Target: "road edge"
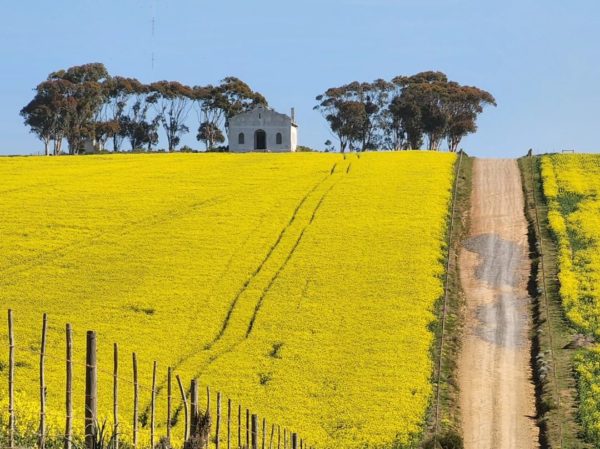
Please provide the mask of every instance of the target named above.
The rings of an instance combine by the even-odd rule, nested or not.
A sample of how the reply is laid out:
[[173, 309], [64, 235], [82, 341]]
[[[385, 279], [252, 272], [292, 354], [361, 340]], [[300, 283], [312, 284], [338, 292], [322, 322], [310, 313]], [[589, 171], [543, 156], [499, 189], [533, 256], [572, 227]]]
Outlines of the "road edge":
[[[448, 216], [448, 224], [454, 219], [451, 235], [449, 225], [447, 231], [447, 241], [450, 242], [445, 255], [444, 264], [448, 264], [447, 278], [445, 287], [448, 291], [443, 335], [444, 343], [441, 355], [438, 343], [442, 336], [442, 323], [444, 311], [444, 297], [439, 299], [435, 311], [437, 319], [434, 330], [436, 343], [432, 349], [432, 358], [434, 365], [432, 376], [435, 393], [439, 389], [439, 404], [436, 404], [436, 395], [433, 396], [428, 415], [428, 423], [421, 448], [449, 448], [462, 447], [462, 436], [459, 401], [458, 366], [458, 357], [461, 347], [464, 308], [465, 300], [460, 281], [460, 273], [458, 260], [462, 243], [468, 234], [470, 226], [470, 216], [473, 158], [463, 153], [461, 168], [456, 179], [456, 188], [454, 218], [450, 209]], [[436, 383], [439, 375], [439, 385]], [[437, 367], [441, 366], [441, 372]]]
[[545, 449], [588, 449], [592, 447], [582, 439], [582, 428], [577, 419], [577, 391], [574, 373], [574, 361], [575, 351], [568, 349], [574, 332], [566, 320], [559, 295], [557, 250], [556, 243], [548, 224], [547, 203], [543, 193], [539, 163], [541, 158], [533, 155], [517, 159], [521, 175], [525, 202], [524, 209], [528, 225], [528, 237], [531, 265], [531, 273], [528, 285], [528, 290], [532, 300], [533, 325], [531, 338], [532, 342], [531, 362], [536, 389], [537, 422], [540, 429], [540, 448]]

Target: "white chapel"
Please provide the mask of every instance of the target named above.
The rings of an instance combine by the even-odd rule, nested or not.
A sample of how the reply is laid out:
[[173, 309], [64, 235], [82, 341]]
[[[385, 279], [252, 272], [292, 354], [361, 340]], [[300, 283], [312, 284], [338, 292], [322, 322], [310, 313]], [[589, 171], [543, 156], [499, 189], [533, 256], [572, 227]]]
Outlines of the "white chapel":
[[258, 106], [250, 111], [244, 112], [232, 117], [229, 121], [228, 139], [230, 152], [249, 152], [253, 151], [274, 152], [295, 152], [297, 145], [298, 126], [295, 122], [294, 108], [290, 116], [279, 113], [265, 106]]

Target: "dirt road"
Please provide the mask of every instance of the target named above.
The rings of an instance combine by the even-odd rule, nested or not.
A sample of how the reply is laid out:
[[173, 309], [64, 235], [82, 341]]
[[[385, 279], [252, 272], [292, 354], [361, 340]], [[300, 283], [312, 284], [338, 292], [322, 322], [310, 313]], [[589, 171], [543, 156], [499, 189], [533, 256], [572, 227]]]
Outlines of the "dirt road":
[[474, 161], [470, 236], [463, 244], [460, 256], [461, 283], [466, 296], [467, 308], [463, 346], [459, 362], [460, 402], [466, 449], [525, 449], [538, 447], [538, 430], [534, 421], [535, 411], [534, 386], [531, 379], [529, 331], [530, 327], [529, 300], [526, 288], [529, 271], [527, 239], [527, 225], [523, 210], [524, 204], [519, 170], [515, 160], [486, 160], [478, 159]]

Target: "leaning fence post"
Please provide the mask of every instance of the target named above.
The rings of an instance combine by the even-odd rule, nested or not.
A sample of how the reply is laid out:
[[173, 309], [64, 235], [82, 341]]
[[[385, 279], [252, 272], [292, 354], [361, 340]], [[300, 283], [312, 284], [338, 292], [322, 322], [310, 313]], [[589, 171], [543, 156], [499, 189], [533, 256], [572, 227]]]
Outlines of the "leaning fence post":
[[40, 417], [39, 436], [38, 445], [39, 449], [45, 449], [46, 421], [46, 402], [45, 369], [45, 356], [47, 332], [47, 315], [45, 312], [43, 316], [40, 356], [39, 370], [40, 404]]
[[188, 425], [189, 420], [188, 413], [188, 407], [186, 395], [182, 382], [179, 375], [176, 375], [176, 377], [182, 399], [184, 411], [184, 442], [186, 442], [188, 438]]
[[133, 371], [134, 400], [133, 409], [133, 445], [134, 449], [137, 449], [138, 441], [138, 411], [139, 395], [138, 374], [138, 370], [137, 357], [136, 352], [132, 353]]
[[86, 359], [86, 377], [85, 400], [85, 444], [87, 449], [94, 449], [96, 445], [97, 401], [97, 370], [96, 333], [93, 331], [87, 331]]
[[114, 352], [113, 363], [114, 367], [113, 372], [113, 422], [114, 426], [113, 427], [114, 449], [119, 449], [119, 429], [118, 406], [118, 396], [119, 392], [118, 375], [118, 344], [114, 342]]
[[157, 364], [154, 360], [153, 367], [152, 381], [151, 398], [151, 420], [150, 437], [151, 449], [154, 449], [155, 445], [155, 420], [156, 386]]
[[64, 449], [71, 449], [72, 445], [72, 428], [73, 410], [72, 391], [73, 369], [72, 352], [73, 348], [72, 329], [70, 324], [66, 324], [66, 397], [65, 399], [66, 405], [65, 440], [64, 445]]
[[217, 391], [217, 400], [216, 421], [216, 426], [215, 430], [216, 434], [215, 441], [215, 445], [216, 449], [219, 449], [220, 443], [219, 441], [220, 437], [220, 432], [221, 410], [221, 393]]
[[171, 421], [172, 399], [172, 368], [168, 366], [167, 381], [167, 440], [170, 444], [171, 438]]
[[263, 417], [262, 424], [262, 449], [266, 449], [266, 431], [267, 433], [266, 426], [266, 418]]
[[252, 414], [251, 419], [251, 432], [252, 436], [251, 441], [251, 445], [252, 449], [258, 449], [258, 418], [256, 414]]
[[272, 424], [271, 435], [270, 433], [269, 449], [273, 449], [273, 441], [275, 430], [275, 424]]
[[8, 391], [9, 401], [8, 407], [9, 417], [9, 448], [14, 449], [15, 443], [15, 421], [14, 398], [14, 379], [15, 357], [14, 353], [15, 349], [14, 339], [13, 316], [12, 310], [8, 309], [8, 322], [9, 344], [9, 368], [8, 385], [9, 393]]
[[297, 433], [292, 433], [291, 440], [292, 449], [298, 449], [298, 437]]

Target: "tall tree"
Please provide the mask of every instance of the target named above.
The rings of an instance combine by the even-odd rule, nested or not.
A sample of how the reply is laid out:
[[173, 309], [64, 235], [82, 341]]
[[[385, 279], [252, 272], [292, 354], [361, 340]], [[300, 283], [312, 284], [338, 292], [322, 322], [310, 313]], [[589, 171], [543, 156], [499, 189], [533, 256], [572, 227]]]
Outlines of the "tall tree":
[[51, 73], [47, 81], [62, 81], [58, 85], [64, 100], [62, 109], [66, 123], [65, 136], [69, 145], [69, 153], [74, 154], [82, 151], [84, 139], [93, 139], [95, 135], [95, 120], [105, 100], [105, 91], [102, 84], [110, 77], [104, 65], [100, 63], [92, 63], [72, 67], [66, 70], [61, 70]]
[[191, 102], [194, 98], [194, 94], [191, 88], [176, 81], [161, 81], [150, 84], [149, 88], [150, 92], [155, 96], [155, 101], [152, 102], [157, 112], [157, 117], [165, 132], [167, 139], [169, 151], [174, 151], [179, 144], [181, 136], [190, 131], [185, 122], [191, 107]]

